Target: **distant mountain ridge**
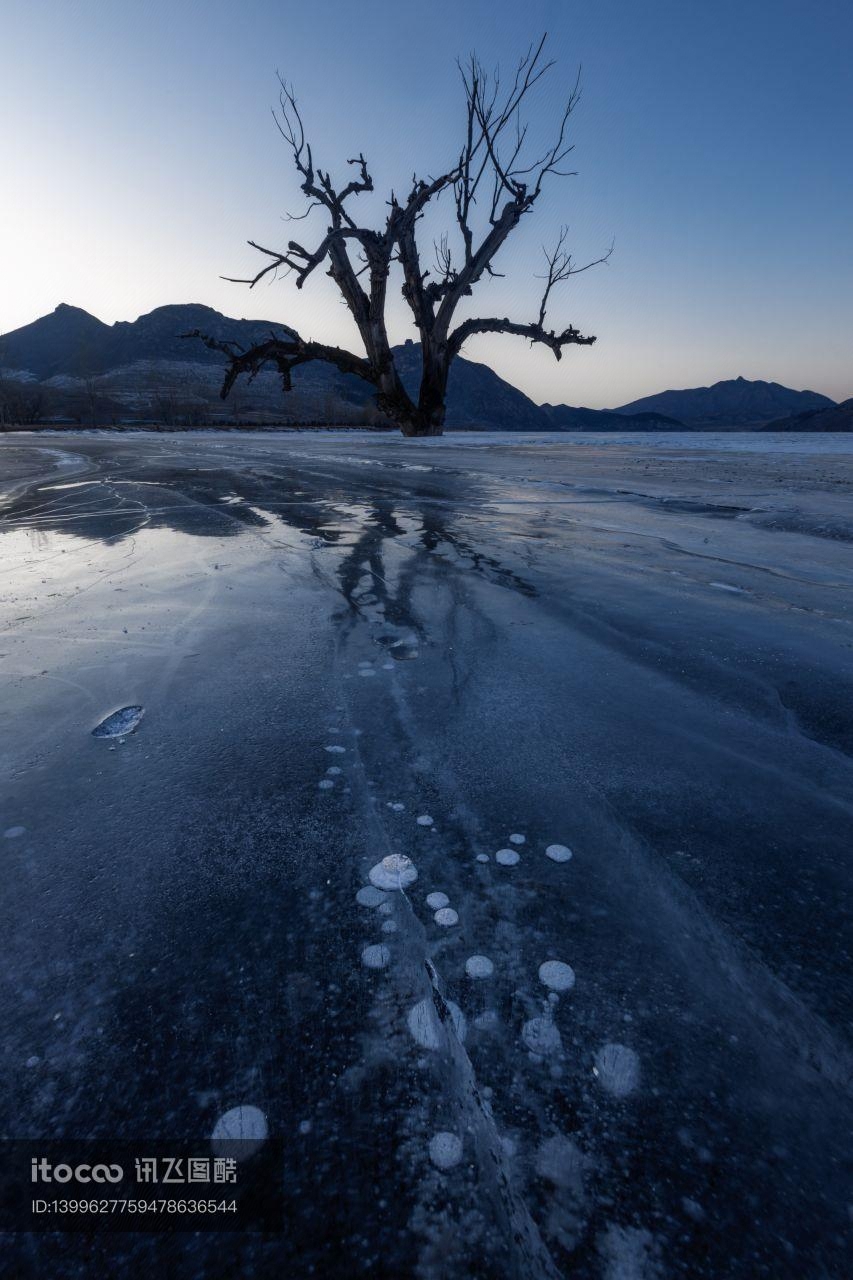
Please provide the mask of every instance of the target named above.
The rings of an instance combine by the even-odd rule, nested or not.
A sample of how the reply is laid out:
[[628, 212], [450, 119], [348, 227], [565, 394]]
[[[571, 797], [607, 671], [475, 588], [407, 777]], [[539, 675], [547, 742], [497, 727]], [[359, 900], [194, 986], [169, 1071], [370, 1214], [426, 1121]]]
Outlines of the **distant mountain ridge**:
[[655, 412], [670, 415], [689, 425], [705, 427], [724, 426], [755, 426], [788, 415], [829, 407], [836, 403], [829, 398], [811, 390], [796, 391], [774, 382], [752, 381], [739, 377], [718, 382], [712, 386], [679, 390], [669, 390], [631, 402], [616, 409], [616, 413], [633, 416], [643, 412]]
[[827, 408], [813, 409], [768, 423], [762, 429], [769, 432], [797, 432], [808, 431], [849, 432], [853, 431], [853, 397]]
[[[195, 329], [247, 346], [266, 339], [280, 328], [274, 322], [231, 318], [201, 304], [167, 304], [130, 322], [107, 325], [81, 308], [62, 303], [51, 313], [0, 338], [0, 399], [0, 422], [55, 420], [119, 424], [146, 420], [181, 425], [235, 421], [250, 423], [348, 422], [382, 425], [369, 385], [326, 364], [312, 363], [295, 371], [293, 393], [284, 394], [274, 371], [264, 371], [252, 384], [240, 379], [225, 404], [217, 397], [223, 370], [222, 355], [180, 335]], [[700, 388], [666, 391], [611, 410], [536, 403], [486, 365], [458, 357], [451, 367], [448, 392], [447, 428], [517, 431], [648, 431], [756, 427], [797, 414], [803, 416], [803, 426], [778, 429], [824, 430], [820, 418], [809, 416], [835, 406], [830, 398], [811, 391], [794, 391], [779, 384], [735, 379]], [[394, 349], [400, 375], [411, 394], [417, 391], [420, 363], [419, 345], [410, 341]]]

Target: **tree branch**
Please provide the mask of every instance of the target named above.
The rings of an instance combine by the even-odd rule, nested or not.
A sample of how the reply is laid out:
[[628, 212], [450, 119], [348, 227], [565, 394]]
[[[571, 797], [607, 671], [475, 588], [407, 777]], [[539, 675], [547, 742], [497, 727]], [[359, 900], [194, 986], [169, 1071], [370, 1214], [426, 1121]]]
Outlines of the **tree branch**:
[[275, 365], [283, 380], [284, 390], [292, 390], [291, 372], [297, 366], [314, 361], [321, 361], [332, 364], [343, 373], [352, 374], [376, 386], [375, 373], [369, 361], [340, 348], [302, 339], [294, 330], [286, 328], [284, 338], [273, 335], [267, 342], [255, 345], [247, 349], [240, 349], [235, 342], [221, 340], [196, 330], [183, 334], [183, 338], [201, 340], [208, 349], [224, 354], [229, 361], [220, 395], [225, 400], [238, 376], [248, 373], [250, 382], [267, 363]]
[[464, 321], [453, 331], [448, 340], [448, 349], [452, 357], [458, 354], [464, 342], [476, 333], [505, 333], [528, 338], [533, 343], [545, 344], [553, 351], [556, 359], [560, 360], [562, 356], [562, 348], [567, 345], [593, 345], [596, 340], [596, 336], [583, 336], [578, 330], [571, 326], [561, 333], [545, 330], [542, 324], [537, 322], [525, 324], [511, 321], [507, 318], [477, 318]]

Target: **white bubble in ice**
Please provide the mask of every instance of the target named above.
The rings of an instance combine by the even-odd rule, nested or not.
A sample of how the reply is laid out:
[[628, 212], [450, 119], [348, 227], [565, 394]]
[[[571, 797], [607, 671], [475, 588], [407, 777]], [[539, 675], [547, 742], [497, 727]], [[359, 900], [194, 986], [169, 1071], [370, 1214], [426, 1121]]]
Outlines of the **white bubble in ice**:
[[476, 855], [476, 861], [480, 863], [489, 863], [490, 859], [489, 855], [485, 853], [480, 853]]
[[3, 833], [4, 838], [9, 839], [13, 839], [19, 837], [25, 833], [26, 829], [25, 826], [17, 825], [7, 828]]
[[463, 1144], [459, 1136], [451, 1132], [443, 1131], [435, 1134], [429, 1144], [429, 1153], [432, 1163], [439, 1169], [448, 1170], [459, 1164], [462, 1158]]
[[38, 1055], [32, 1055], [27, 1059], [25, 1064], [27, 1068], [33, 1068], [39, 1065], [40, 1059]]
[[388, 947], [383, 944], [373, 944], [364, 948], [361, 954], [362, 963], [368, 968], [377, 970], [386, 968], [390, 961], [390, 952]]
[[383, 670], [394, 670], [394, 665], [393, 661], [387, 661], [382, 664]]
[[345, 753], [346, 749], [344, 746], [337, 744], [326, 745], [325, 749], [328, 753], [337, 754]]
[[[407, 1016], [407, 1025], [412, 1036], [421, 1047], [436, 1050], [442, 1043], [442, 1025], [432, 998], [425, 998], [414, 1005]], [[465, 1017], [457, 1005], [451, 1001], [446, 1002], [452, 1025], [459, 1040], [464, 1041], [467, 1029]]]
[[499, 1024], [499, 1019], [496, 1010], [492, 1009], [487, 1009], [475, 1017], [474, 1024], [478, 1029], [486, 1031], [492, 1031], [496, 1030]]
[[572, 968], [567, 964], [558, 960], [549, 960], [540, 965], [538, 973], [541, 982], [553, 992], [562, 992], [570, 990], [575, 984], [575, 974]]
[[435, 891], [426, 896], [426, 903], [431, 909], [436, 910], [449, 905], [449, 897], [442, 892]]
[[555, 1186], [573, 1192], [579, 1200], [583, 1195], [584, 1167], [585, 1163], [583, 1154], [578, 1146], [570, 1139], [558, 1132], [542, 1143], [536, 1154], [535, 1167], [537, 1175], [546, 1179]]
[[617, 1043], [608, 1043], [597, 1052], [594, 1059], [594, 1073], [605, 1090], [615, 1097], [624, 1097], [634, 1091], [639, 1083], [640, 1071], [639, 1058], [635, 1051], [627, 1046]]
[[441, 926], [446, 927], [451, 927], [457, 925], [459, 918], [458, 914], [453, 908], [445, 907], [436, 911], [434, 915], [435, 922]]
[[331, 779], [321, 779], [318, 784], [318, 788], [322, 790], [330, 790], [334, 788], [334, 781]]
[[406, 855], [398, 854], [392, 854], [387, 856], [370, 870], [369, 877], [372, 884], [381, 889], [390, 890], [401, 889], [415, 882], [418, 875], [415, 865]]
[[385, 933], [391, 933], [396, 932], [398, 927], [395, 921], [391, 919], [387, 919], [382, 923], [381, 930]]
[[[216, 1122], [211, 1137], [212, 1148], [215, 1155], [245, 1157], [251, 1154], [261, 1146], [268, 1136], [267, 1118], [259, 1108], [251, 1105], [241, 1105], [226, 1111]], [[239, 1141], [239, 1147], [235, 1147], [234, 1143]]]
[[326, 771], [327, 774], [331, 776], [337, 776], [342, 773], [342, 769], [338, 766], [330, 766]]
[[527, 838], [522, 834], [515, 833], [508, 836], [509, 843], [520, 846], [524, 844]]
[[535, 1017], [524, 1024], [522, 1031], [522, 1038], [530, 1051], [543, 1057], [560, 1051], [562, 1044], [560, 1033], [549, 1017]]
[[417, 817], [416, 821], [419, 826], [429, 827], [433, 825], [433, 818], [429, 815], [424, 814]]
[[564, 845], [560, 844], [552, 844], [547, 847], [545, 851], [547, 857], [552, 860], [559, 863], [568, 862], [573, 856], [571, 849]]
[[364, 677], [375, 677], [377, 673], [372, 667], [364, 667], [359, 670], [359, 676]]
[[387, 895], [385, 892], [372, 885], [361, 887], [356, 895], [356, 899], [359, 904], [366, 907], [374, 908], [386, 901]]
[[519, 854], [513, 849], [504, 848], [497, 851], [495, 855], [495, 860], [499, 865], [508, 867], [517, 865], [520, 860]]
[[391, 802], [388, 807], [394, 812], [403, 812], [405, 809], [405, 805], [400, 802]]
[[494, 971], [494, 966], [492, 961], [488, 957], [480, 955], [473, 955], [467, 959], [465, 967], [468, 977], [474, 979], [484, 979], [490, 977]]

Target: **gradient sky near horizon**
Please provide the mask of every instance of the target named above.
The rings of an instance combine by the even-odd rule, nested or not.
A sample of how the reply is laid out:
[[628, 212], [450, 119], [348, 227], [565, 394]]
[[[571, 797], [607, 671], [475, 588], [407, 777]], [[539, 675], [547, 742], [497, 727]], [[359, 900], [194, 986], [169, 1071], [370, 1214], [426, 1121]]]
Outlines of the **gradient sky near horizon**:
[[[556, 179], [496, 262], [507, 278], [484, 282], [476, 310], [526, 320], [535, 317], [541, 247], [566, 222], [577, 262], [596, 257], [616, 240], [611, 262], [573, 279], [554, 299], [550, 319], [599, 335], [595, 348], [570, 348], [561, 363], [518, 338], [483, 336], [468, 343], [464, 354], [487, 362], [536, 400], [611, 407], [667, 387], [695, 386], [738, 375], [821, 391], [839, 400], [853, 395], [853, 78], [850, 74], [853, 10], [850, 0], [586, 0], [491, 1], [329, 0], [146, 0], [0, 0], [4, 71], [0, 80], [0, 332], [9, 332], [68, 301], [109, 322], [133, 318], [164, 303], [200, 301], [229, 314], [291, 322], [305, 335], [359, 347], [353, 325], [326, 278], [318, 272], [300, 293], [289, 279], [249, 290], [218, 277], [251, 274], [260, 264], [245, 240], [281, 245], [293, 234], [281, 214], [302, 208], [296, 176], [269, 112], [277, 97], [276, 71], [293, 81], [318, 161], [340, 176], [348, 156], [365, 151], [378, 193], [363, 200], [366, 214], [380, 220], [389, 189], [405, 190], [413, 172], [438, 172], [458, 153], [463, 105], [455, 59], [475, 49], [485, 64], [509, 69], [520, 51], [547, 29], [556, 66], [529, 109], [530, 126], [543, 138], [580, 63], [584, 95], [572, 121], [574, 178]], [[411, 335], [407, 311], [396, 293], [391, 317], [394, 340]]]

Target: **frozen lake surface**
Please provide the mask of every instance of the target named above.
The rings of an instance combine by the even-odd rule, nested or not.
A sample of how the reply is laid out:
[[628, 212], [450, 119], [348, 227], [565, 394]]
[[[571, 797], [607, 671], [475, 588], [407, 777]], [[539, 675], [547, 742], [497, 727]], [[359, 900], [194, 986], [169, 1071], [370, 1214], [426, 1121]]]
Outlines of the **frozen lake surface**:
[[216, 1276], [528, 1277], [829, 1279], [849, 1274], [851, 1093], [851, 816], [853, 812], [853, 436], [716, 435], [521, 437], [465, 435], [420, 442], [361, 434], [65, 434], [0, 436], [2, 751], [2, 1133], [8, 1137], [222, 1138], [284, 1139], [281, 1235], [111, 1236], [93, 1244], [46, 1235], [4, 1242], [9, 1274], [81, 1277], [120, 1258], [127, 1275]]

